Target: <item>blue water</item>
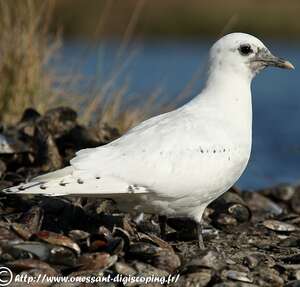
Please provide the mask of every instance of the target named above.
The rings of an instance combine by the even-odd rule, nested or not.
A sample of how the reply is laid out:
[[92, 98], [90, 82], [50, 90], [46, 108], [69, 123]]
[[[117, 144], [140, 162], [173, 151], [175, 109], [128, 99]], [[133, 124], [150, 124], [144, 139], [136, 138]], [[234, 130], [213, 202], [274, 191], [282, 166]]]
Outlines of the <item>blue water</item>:
[[[186, 41], [178, 42], [173, 41], [165, 42], [161, 41], [141, 42], [136, 42], [120, 52], [120, 43], [111, 41], [95, 45], [90, 45], [87, 49], [87, 44], [70, 42], [64, 45], [57, 68], [64, 73], [74, 72], [74, 68], [87, 78], [93, 80], [93, 85], [105, 90], [106, 94], [113, 93], [126, 85], [126, 98], [128, 102], [142, 102], [151, 95], [159, 91], [158, 101], [167, 103], [178, 102], [178, 97], [194, 77], [196, 81], [188, 93], [188, 97], [181, 100], [181, 104], [194, 96], [200, 91], [202, 82], [202, 70], [211, 41], [193, 42]], [[257, 77], [252, 84], [253, 104], [253, 146], [251, 159], [245, 172], [238, 182], [239, 186], [246, 189], [251, 189], [273, 185], [279, 183], [294, 183], [300, 180], [300, 53], [300, 43], [265, 41], [265, 43], [274, 54], [289, 59], [296, 67], [296, 71], [289, 71], [278, 69], [267, 69]], [[75, 87], [83, 96], [88, 94], [90, 81], [83, 81]], [[115, 78], [112, 85], [105, 84], [114, 74]], [[120, 54], [119, 61], [115, 59], [118, 53]], [[121, 63], [122, 67], [118, 74], [119, 68]]]

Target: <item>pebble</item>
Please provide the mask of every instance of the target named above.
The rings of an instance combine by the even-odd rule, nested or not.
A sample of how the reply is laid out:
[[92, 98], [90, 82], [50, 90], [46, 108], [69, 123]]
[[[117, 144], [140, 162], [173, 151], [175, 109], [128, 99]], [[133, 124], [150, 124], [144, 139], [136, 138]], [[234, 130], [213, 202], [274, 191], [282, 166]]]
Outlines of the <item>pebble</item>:
[[269, 229], [274, 231], [283, 232], [292, 232], [296, 230], [296, 226], [293, 225], [288, 223], [283, 222], [276, 220], [265, 220], [263, 223], [264, 226]]
[[300, 287], [300, 280], [294, 280], [289, 282], [284, 286], [287, 287]]
[[173, 252], [169, 250], [161, 250], [158, 255], [154, 256], [152, 260], [151, 259], [151, 264], [157, 268], [168, 271], [170, 273], [172, 273], [176, 271], [181, 265], [181, 261], [178, 255], [177, 255]]
[[36, 233], [32, 236], [33, 241], [34, 240], [42, 241], [53, 245], [55, 245], [67, 247], [74, 251], [79, 255], [81, 251], [80, 248], [77, 243], [76, 243], [68, 237], [63, 235], [54, 233], [54, 232], [45, 231], [41, 231]]
[[290, 201], [291, 207], [293, 210], [295, 212], [299, 214], [300, 214], [300, 186], [298, 186], [297, 188], [296, 186], [295, 192], [293, 196]]
[[250, 268], [251, 269], [252, 269], [256, 268], [259, 262], [258, 258], [253, 255], [247, 255], [244, 259], [244, 264]]
[[272, 194], [273, 197], [280, 201], [284, 201], [286, 202], [290, 200], [291, 200], [295, 193], [295, 189], [294, 187], [290, 185], [282, 184], [273, 189]]
[[252, 212], [253, 215], [254, 213], [257, 217], [261, 217], [265, 218], [269, 216], [278, 216], [283, 213], [283, 208], [269, 198], [268, 198], [261, 194], [257, 192], [251, 192], [245, 196], [249, 198], [246, 201], [249, 207]]
[[249, 274], [248, 274], [244, 272], [240, 272], [233, 270], [225, 270], [222, 272], [222, 276], [225, 278], [233, 280], [238, 281], [249, 283], [251, 283], [253, 282], [253, 278], [250, 277]]
[[21, 260], [10, 261], [5, 263], [5, 266], [16, 272], [20, 272], [26, 270], [31, 270], [33, 269], [38, 270], [42, 270], [47, 274], [50, 276], [54, 276], [58, 274], [57, 271], [48, 264], [42, 261], [35, 259], [19, 259]]
[[215, 251], [208, 250], [201, 254], [191, 260], [184, 265], [184, 268], [188, 270], [190, 272], [192, 272], [199, 269], [200, 268], [209, 268], [215, 270], [220, 270], [226, 266], [225, 260], [220, 254]]
[[172, 286], [176, 287], [193, 287], [191, 286], [203, 287], [208, 286], [208, 285], [212, 278], [212, 271], [208, 269], [207, 270], [203, 270], [198, 272], [192, 273], [186, 274], [188, 275], [181, 276], [177, 283]]
[[111, 255], [107, 253], [88, 253], [90, 254], [86, 254], [79, 257], [77, 263], [81, 266], [79, 270], [83, 271], [84, 270], [100, 270], [102, 271], [112, 266], [117, 262], [118, 258], [116, 255]]

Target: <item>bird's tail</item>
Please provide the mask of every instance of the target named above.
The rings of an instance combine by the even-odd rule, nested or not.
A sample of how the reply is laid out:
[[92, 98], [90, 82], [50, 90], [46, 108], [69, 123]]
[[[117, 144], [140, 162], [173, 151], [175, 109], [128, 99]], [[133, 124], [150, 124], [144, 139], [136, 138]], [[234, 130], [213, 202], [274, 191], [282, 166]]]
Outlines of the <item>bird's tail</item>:
[[112, 198], [120, 196], [124, 196], [124, 194], [130, 194], [134, 193], [139, 194], [148, 192], [147, 188], [143, 187], [139, 187], [130, 184], [118, 177], [110, 176], [101, 177], [90, 173], [76, 170], [71, 166], [70, 166], [63, 169], [40, 176], [36, 177], [32, 181], [12, 187], [4, 189], [3, 192], [9, 194], [40, 194], [48, 196], [78, 196], [93, 197]]

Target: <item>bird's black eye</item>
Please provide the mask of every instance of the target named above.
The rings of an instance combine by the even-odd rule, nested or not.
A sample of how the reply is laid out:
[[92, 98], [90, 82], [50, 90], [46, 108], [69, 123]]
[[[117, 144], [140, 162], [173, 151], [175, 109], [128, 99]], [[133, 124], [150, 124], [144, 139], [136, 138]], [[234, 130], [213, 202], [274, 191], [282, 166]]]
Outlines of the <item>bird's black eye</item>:
[[251, 54], [253, 51], [250, 45], [248, 44], [244, 44], [239, 47], [239, 51], [241, 54], [241, 55], [245, 56]]

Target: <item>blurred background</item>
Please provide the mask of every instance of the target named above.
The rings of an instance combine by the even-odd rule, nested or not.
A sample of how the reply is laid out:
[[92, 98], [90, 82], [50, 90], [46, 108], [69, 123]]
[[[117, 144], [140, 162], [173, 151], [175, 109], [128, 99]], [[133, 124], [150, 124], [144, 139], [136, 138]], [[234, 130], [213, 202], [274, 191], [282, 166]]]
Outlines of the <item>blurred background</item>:
[[209, 48], [215, 40], [225, 34], [236, 31], [250, 33], [263, 40], [274, 54], [289, 59], [296, 67], [296, 71], [268, 70], [257, 77], [252, 86], [254, 110], [253, 149], [251, 161], [239, 184], [242, 188], [251, 189], [281, 183], [298, 181], [300, 177], [300, 130], [299, 126], [300, 108], [299, 82], [300, 68], [300, 0], [229, 0], [225, 1], [215, 0], [163, 0], [56, 0], [0, 0], [0, 120], [9, 123], [17, 122], [26, 107], [35, 107], [40, 113], [52, 107], [67, 105], [77, 110], [83, 123], [94, 125], [105, 122], [117, 127], [122, 132], [139, 122], [151, 116], [174, 108], [186, 102], [201, 90], [203, 69]]

